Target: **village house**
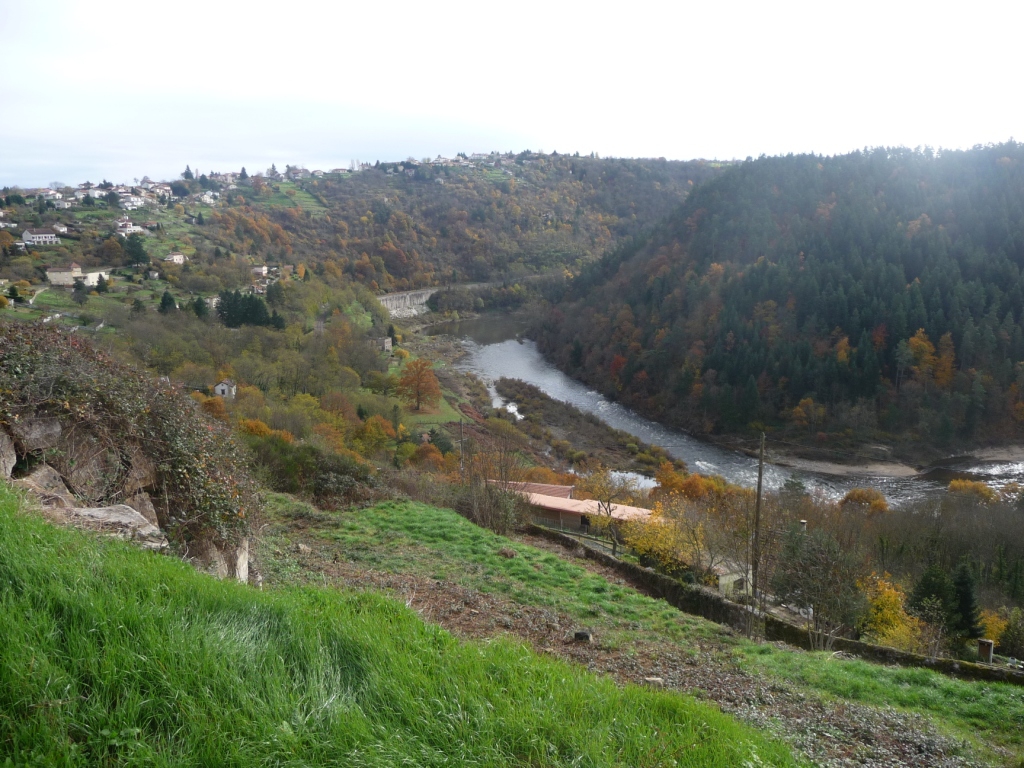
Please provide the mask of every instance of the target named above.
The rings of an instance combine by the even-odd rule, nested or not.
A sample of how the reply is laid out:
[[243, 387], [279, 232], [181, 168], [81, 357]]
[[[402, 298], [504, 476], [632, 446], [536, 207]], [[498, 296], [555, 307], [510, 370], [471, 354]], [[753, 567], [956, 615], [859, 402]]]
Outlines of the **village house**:
[[185, 255], [179, 252], [174, 252], [165, 257], [164, 257], [163, 261], [179, 265], [183, 265], [187, 259]]
[[368, 339], [368, 343], [376, 350], [382, 352], [391, 353], [393, 347], [392, 340], [388, 335], [380, 338]]
[[253, 267], [251, 271], [254, 276], [261, 277], [266, 277], [268, 274], [268, 265], [263, 265], [261, 266]]
[[60, 223], [56, 223], [50, 226], [57, 234], [65, 234], [68, 232], [68, 228], [66, 224]]
[[136, 232], [140, 233], [144, 231], [143, 227], [134, 224], [126, 217], [122, 217], [116, 221], [116, 227], [115, 231], [117, 235], [127, 238], [131, 234]]
[[214, 386], [214, 391], [215, 395], [228, 399], [232, 399], [236, 396], [237, 386], [233, 380], [225, 379]]
[[90, 270], [89, 272], [83, 272], [80, 266], [76, 263], [72, 262], [68, 267], [52, 267], [47, 269], [46, 274], [48, 282], [52, 285], [59, 286], [72, 287], [77, 280], [87, 286], [92, 287], [97, 285], [101, 276], [106, 280], [109, 280], [110, 273], [109, 269]]
[[68, 209], [72, 207], [72, 202], [65, 200], [58, 200], [53, 202], [54, 208], [60, 210], [64, 210]]
[[61, 241], [57, 236], [53, 229], [25, 229], [22, 234], [22, 241], [27, 245], [40, 245], [45, 246], [56, 245], [60, 245]]
[[158, 280], [160, 275], [159, 272], [154, 270], [150, 270], [147, 274], [147, 278], [151, 280]]

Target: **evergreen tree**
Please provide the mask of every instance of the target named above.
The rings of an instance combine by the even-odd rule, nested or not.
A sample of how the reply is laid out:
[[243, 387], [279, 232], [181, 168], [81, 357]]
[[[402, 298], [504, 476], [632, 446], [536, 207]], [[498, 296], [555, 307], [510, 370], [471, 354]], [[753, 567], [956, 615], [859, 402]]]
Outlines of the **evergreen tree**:
[[967, 561], [961, 561], [955, 570], [952, 582], [954, 597], [952, 607], [952, 632], [966, 639], [975, 639], [981, 637], [983, 632], [979, 622], [980, 612], [977, 600], [974, 572]]
[[165, 290], [161, 298], [158, 310], [161, 314], [168, 314], [177, 309], [177, 305], [173, 297], [168, 290]]
[[125, 240], [124, 251], [130, 264], [140, 266], [149, 264], [150, 258], [146, 251], [144, 240], [141, 234], [136, 232], [129, 235]]
[[269, 305], [274, 306], [282, 306], [284, 302], [284, 291], [282, 286], [279, 282], [275, 282], [268, 286], [266, 293], [266, 300]]
[[146, 312], [146, 308], [143, 302], [137, 297], [133, 302], [131, 309], [131, 313], [134, 315], [141, 315]]
[[77, 279], [74, 283], [72, 294], [72, 300], [81, 307], [89, 300], [88, 290], [83, 281]]
[[102, 294], [108, 292], [109, 289], [108, 282], [102, 274], [98, 278], [96, 289], [97, 293]]
[[194, 178], [193, 173], [188, 165], [186, 165], [186, 169], [182, 174], [182, 178], [186, 180], [193, 180]]
[[203, 319], [209, 316], [209, 309], [205, 300], [200, 296], [196, 296], [190, 305], [192, 310], [198, 318]]
[[953, 582], [945, 571], [936, 564], [932, 564], [924, 572], [914, 588], [908, 601], [908, 606], [913, 610], [919, 613], [926, 612], [937, 608], [943, 625], [948, 629], [953, 623], [953, 614], [956, 598]]
[[247, 180], [249, 177], [244, 166], [241, 168], [240, 179], [243, 180]]

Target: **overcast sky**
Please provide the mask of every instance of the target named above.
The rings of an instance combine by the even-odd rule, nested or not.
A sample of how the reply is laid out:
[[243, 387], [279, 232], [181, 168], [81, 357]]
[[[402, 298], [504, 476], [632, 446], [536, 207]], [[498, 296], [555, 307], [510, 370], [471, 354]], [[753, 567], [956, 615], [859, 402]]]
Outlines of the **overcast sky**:
[[357, 158], [366, 161], [524, 149], [622, 156], [733, 158], [793, 152], [839, 153], [876, 145], [963, 147], [1024, 137], [1019, 40], [1024, 4], [988, 1], [945, 5], [937, 2], [631, 2], [627, 3], [493, 2], [192, 2], [0, 0], [0, 186], [177, 176], [186, 164], [201, 170], [264, 169], [272, 162], [328, 169]]

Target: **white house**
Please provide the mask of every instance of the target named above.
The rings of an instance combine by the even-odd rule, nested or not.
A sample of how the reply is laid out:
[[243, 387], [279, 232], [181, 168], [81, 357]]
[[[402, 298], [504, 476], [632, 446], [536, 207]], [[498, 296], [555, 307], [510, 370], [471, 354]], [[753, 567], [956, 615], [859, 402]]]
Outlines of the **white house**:
[[63, 210], [68, 209], [72, 207], [72, 203], [68, 201], [64, 200], [57, 200], [52, 203], [56, 209]]
[[126, 238], [133, 233], [140, 233], [144, 231], [143, 227], [133, 224], [127, 217], [123, 217], [116, 222], [116, 234]]
[[251, 271], [254, 276], [260, 277], [264, 277], [268, 275], [268, 268], [266, 264], [261, 266], [253, 267]]
[[52, 229], [58, 234], [65, 234], [68, 232], [68, 228], [66, 224], [61, 223], [57, 223], [52, 225]]
[[60, 240], [52, 229], [25, 229], [22, 234], [22, 239], [25, 244], [30, 245], [60, 245]]
[[46, 274], [51, 285], [60, 286], [73, 286], [76, 281], [80, 281], [87, 286], [97, 286], [100, 276], [109, 281], [110, 269], [93, 270], [88, 272], [83, 272], [79, 264], [73, 262], [67, 267], [58, 267], [48, 268]]
[[188, 259], [182, 253], [178, 252], [174, 252], [165, 257], [163, 261], [181, 265]]
[[225, 379], [214, 386], [214, 394], [228, 399], [232, 399], [235, 397], [237, 389], [236, 383], [229, 379]]

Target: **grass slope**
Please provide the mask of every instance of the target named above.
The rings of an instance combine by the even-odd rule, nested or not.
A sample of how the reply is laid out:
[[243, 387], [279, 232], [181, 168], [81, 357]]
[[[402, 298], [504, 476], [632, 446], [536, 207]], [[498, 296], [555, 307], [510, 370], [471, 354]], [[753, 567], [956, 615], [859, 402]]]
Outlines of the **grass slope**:
[[564, 663], [541, 658], [514, 642], [462, 643], [394, 601], [380, 596], [311, 588], [281, 588], [260, 592], [238, 584], [217, 582], [172, 559], [47, 525], [19, 511], [17, 498], [0, 487], [0, 759], [11, 758], [16, 764], [83, 765], [606, 766], [694, 766], [793, 765], [786, 749], [706, 706], [679, 695], [632, 687], [621, 688]]
[[[836, 703], [852, 702], [881, 707], [895, 707], [930, 718], [942, 731], [986, 749], [997, 746], [1024, 757], [1024, 688], [1007, 684], [957, 680], [929, 670], [889, 667], [857, 660], [836, 658], [831, 653], [809, 653], [767, 644], [757, 644], [723, 630], [719, 625], [682, 613], [623, 584], [617, 584], [551, 552], [498, 536], [473, 524], [453, 512], [415, 503], [388, 503], [331, 516], [280, 494], [270, 495], [270, 516], [278, 522], [273, 537], [284, 557], [268, 564], [281, 569], [270, 577], [284, 581], [303, 578], [303, 572], [289, 560], [286, 537], [299, 530], [307, 540], [324, 542], [324, 556], [335, 556], [368, 568], [450, 581], [485, 593], [497, 593], [523, 605], [554, 607], [599, 632], [602, 645], [630, 652], [631, 647], [656, 637], [678, 644], [685, 651], [711, 642], [747, 671], [762, 673]], [[515, 548], [517, 558], [502, 557], [501, 548]]]

